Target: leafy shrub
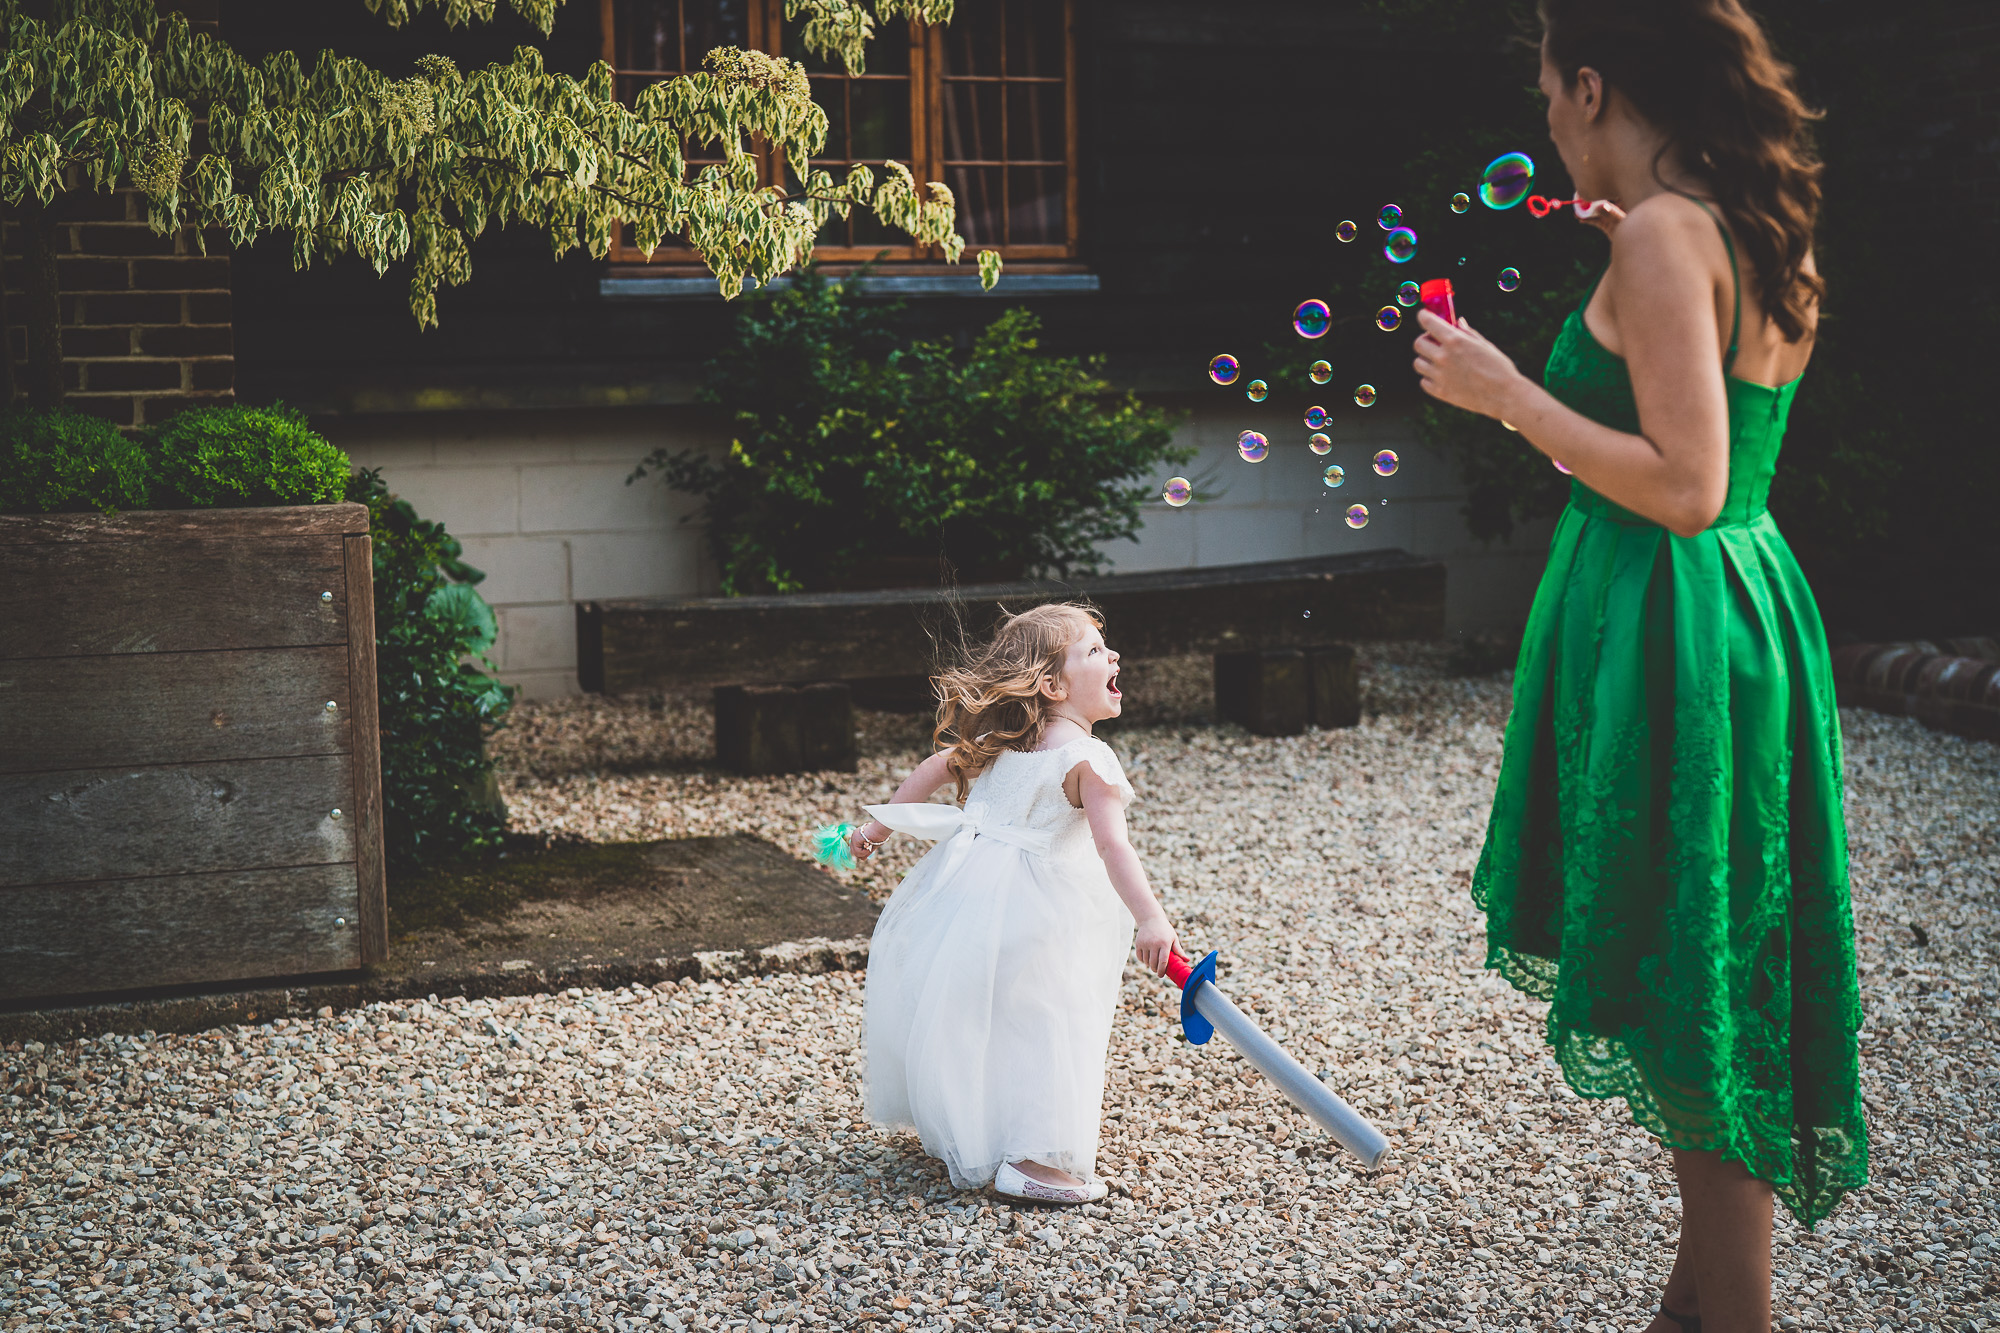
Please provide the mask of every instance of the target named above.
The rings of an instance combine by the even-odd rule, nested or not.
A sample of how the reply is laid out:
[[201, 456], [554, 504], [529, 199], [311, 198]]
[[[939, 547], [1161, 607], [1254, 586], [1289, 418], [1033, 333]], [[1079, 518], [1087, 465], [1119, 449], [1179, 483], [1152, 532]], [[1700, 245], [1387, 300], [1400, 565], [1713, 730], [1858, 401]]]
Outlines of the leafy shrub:
[[473, 588], [485, 575], [461, 561], [461, 543], [388, 491], [377, 468], [359, 472], [348, 483], [346, 498], [369, 506], [372, 544], [386, 857], [392, 870], [404, 872], [497, 851], [505, 831], [505, 814], [490, 792], [492, 766], [483, 751], [483, 736], [505, 721], [513, 693], [465, 658], [482, 662], [497, 633], [493, 612]]
[[280, 403], [265, 408], [235, 405], [189, 409], [171, 417], [155, 431], [155, 501], [161, 508], [236, 507], [331, 503], [342, 499], [350, 468], [346, 455], [312, 430], [305, 415]]
[[738, 316], [732, 340], [705, 370], [702, 398], [725, 409], [735, 437], [723, 462], [697, 450], [655, 451], [630, 480], [658, 470], [673, 489], [700, 496], [725, 591], [733, 595], [823, 586], [870, 557], [942, 556], [960, 566], [1017, 566], [1069, 574], [1100, 569], [1099, 543], [1134, 536], [1147, 487], [1129, 484], [1162, 461], [1192, 456], [1173, 447], [1166, 414], [1112, 394], [1097, 362], [1047, 356], [1037, 349], [1038, 320], [1026, 310], [1005, 311], [958, 356], [947, 339], [898, 345], [894, 321], [901, 305], [867, 305], [808, 269], [789, 290], [752, 297]]
[[79, 413], [22, 409], [0, 414], [0, 512], [54, 512], [148, 507], [151, 483], [150, 457], [144, 442], [126, 436], [108, 421]]

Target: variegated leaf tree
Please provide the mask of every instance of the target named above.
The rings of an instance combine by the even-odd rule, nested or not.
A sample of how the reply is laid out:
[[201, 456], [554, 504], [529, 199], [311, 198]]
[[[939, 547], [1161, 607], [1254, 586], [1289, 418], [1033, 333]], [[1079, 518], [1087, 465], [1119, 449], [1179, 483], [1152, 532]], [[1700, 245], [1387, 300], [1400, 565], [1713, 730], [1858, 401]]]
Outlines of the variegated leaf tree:
[[[401, 78], [325, 50], [309, 61], [287, 50], [252, 61], [149, 0], [54, 0], [38, 18], [16, 0], [0, 0], [1, 195], [22, 235], [21, 308], [9, 313], [27, 329], [24, 387], [31, 406], [54, 406], [63, 396], [59, 285], [53, 240], [67, 194], [132, 186], [144, 193], [155, 232], [224, 233], [238, 247], [275, 233], [288, 239], [296, 267], [352, 253], [383, 273], [393, 261], [410, 261], [410, 309], [421, 327], [437, 323], [436, 290], [471, 276], [471, 243], [490, 225], [528, 225], [545, 233], [556, 256], [580, 247], [601, 258], [622, 226], [647, 253], [674, 235], [703, 257], [726, 298], [799, 265], [828, 217], [860, 208], [956, 261], [962, 252], [951, 191], [937, 181], [921, 186], [901, 163], [853, 168], [842, 181], [816, 169], [784, 186], [760, 186], [751, 141], [760, 140], [789, 163], [809, 163], [829, 128], [799, 63], [727, 47], [709, 53], [703, 71], [651, 84], [629, 107], [616, 100], [612, 70], [600, 61], [581, 79], [545, 70], [538, 50], [520, 47], [510, 62], [462, 73], [444, 56], [428, 56]], [[948, 22], [953, 0], [785, 0], [809, 47], [860, 73], [875, 24], [897, 17]], [[497, 0], [366, 0], [392, 26], [429, 5], [453, 25], [492, 18]], [[510, 0], [514, 9], [547, 33], [562, 0]], [[686, 146], [718, 145], [722, 160], [689, 175]], [[981, 283], [990, 288], [1001, 269], [997, 252], [979, 253]], [[4, 402], [15, 397], [10, 353]]]

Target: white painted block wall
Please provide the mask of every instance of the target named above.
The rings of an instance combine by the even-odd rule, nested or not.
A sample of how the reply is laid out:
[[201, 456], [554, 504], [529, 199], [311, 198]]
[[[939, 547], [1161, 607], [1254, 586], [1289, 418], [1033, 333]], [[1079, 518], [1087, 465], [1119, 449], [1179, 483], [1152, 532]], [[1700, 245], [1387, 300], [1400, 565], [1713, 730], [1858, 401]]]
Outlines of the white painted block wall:
[[[574, 607], [579, 600], [705, 594], [718, 582], [690, 501], [653, 479], [624, 484], [634, 465], [656, 447], [721, 447], [721, 434], [692, 408], [648, 408], [553, 412], [440, 413], [330, 419], [321, 428], [360, 467], [380, 467], [390, 488], [462, 541], [466, 560], [488, 574], [480, 589], [499, 615], [500, 636], [493, 655], [503, 677], [533, 699], [576, 693]], [[1448, 562], [1447, 629], [1456, 632], [1505, 627], [1521, 621], [1546, 551], [1547, 527], [1521, 533], [1508, 545], [1487, 546], [1470, 537], [1459, 515], [1463, 487], [1448, 462], [1416, 442], [1408, 417], [1340, 411], [1329, 429], [1335, 448], [1324, 459], [1309, 452], [1304, 427], [1290, 411], [1200, 408], [1178, 434], [1199, 456], [1177, 469], [1221, 493], [1184, 509], [1149, 505], [1138, 543], [1114, 543], [1106, 552], [1116, 572], [1228, 564], [1397, 546]], [[1235, 435], [1245, 427], [1260, 430], [1273, 441], [1269, 458], [1253, 466], [1237, 458]], [[1401, 455], [1396, 476], [1378, 478], [1368, 460], [1385, 446]], [[1342, 515], [1357, 500], [1371, 508], [1368, 526], [1350, 530]], [[1323, 485], [1326, 464], [1340, 463], [1348, 479], [1337, 491]]]

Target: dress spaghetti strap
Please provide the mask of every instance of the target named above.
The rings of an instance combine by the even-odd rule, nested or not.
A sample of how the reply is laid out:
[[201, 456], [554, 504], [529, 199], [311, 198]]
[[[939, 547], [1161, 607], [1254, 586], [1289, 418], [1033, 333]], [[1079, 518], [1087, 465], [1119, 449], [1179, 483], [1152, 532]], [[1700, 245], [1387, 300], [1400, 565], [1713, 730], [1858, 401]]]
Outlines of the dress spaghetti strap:
[[1725, 361], [1725, 372], [1732, 370], [1739, 346], [1741, 315], [1741, 294], [1740, 271], [1736, 254], [1729, 230], [1714, 209], [1705, 201], [1691, 194], [1683, 194], [1707, 212], [1717, 227], [1725, 246], [1731, 265], [1734, 290], [1734, 310], [1730, 340]]

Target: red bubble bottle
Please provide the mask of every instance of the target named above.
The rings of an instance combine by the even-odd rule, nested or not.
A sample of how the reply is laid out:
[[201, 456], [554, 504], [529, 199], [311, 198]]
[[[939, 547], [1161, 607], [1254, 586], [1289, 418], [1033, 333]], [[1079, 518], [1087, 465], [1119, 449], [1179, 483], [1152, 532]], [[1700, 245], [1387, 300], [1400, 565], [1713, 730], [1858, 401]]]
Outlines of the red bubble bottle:
[[1457, 323], [1454, 304], [1452, 284], [1450, 278], [1438, 278], [1425, 281], [1420, 286], [1419, 297], [1421, 306], [1435, 314], [1454, 327]]

